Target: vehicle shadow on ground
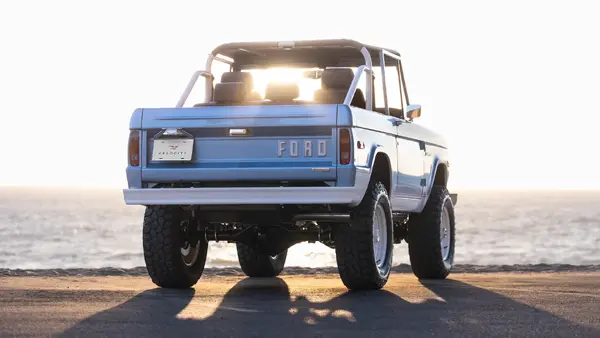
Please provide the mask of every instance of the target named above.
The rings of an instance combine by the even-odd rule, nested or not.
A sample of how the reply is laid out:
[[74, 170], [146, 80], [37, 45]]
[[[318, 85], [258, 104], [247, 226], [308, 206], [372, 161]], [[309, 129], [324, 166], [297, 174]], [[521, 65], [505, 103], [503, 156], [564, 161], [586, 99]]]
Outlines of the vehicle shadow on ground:
[[310, 301], [310, 291], [305, 295], [292, 297], [284, 279], [246, 279], [241, 281], [228, 291], [215, 311], [205, 319], [180, 319], [178, 315], [194, 315], [195, 310], [206, 310], [204, 301], [194, 295], [194, 290], [181, 290], [153, 289], [142, 292], [124, 303], [85, 319], [58, 336], [61, 337], [83, 336], [132, 337], [156, 336], [171, 337], [186, 335], [193, 337], [399, 337], [403, 336], [480, 337], [529, 337], [534, 336], [547, 337], [600, 336], [600, 331], [577, 324], [541, 310], [525, 305], [505, 296], [465, 283], [453, 280], [422, 282], [423, 286], [433, 292], [432, 298], [418, 302], [406, 300], [393, 293], [384, 290], [364, 292], [345, 292], [327, 301]]

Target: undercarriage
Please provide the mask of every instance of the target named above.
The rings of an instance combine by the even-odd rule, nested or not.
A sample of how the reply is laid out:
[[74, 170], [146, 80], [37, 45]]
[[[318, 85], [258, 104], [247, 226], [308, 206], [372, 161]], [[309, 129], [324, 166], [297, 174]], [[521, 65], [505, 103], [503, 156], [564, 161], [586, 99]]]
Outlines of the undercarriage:
[[[352, 211], [345, 207], [331, 206], [287, 206], [283, 205], [275, 206], [181, 206], [184, 216], [181, 222], [182, 231], [190, 242], [195, 242], [199, 240], [234, 243], [238, 242], [244, 244], [257, 252], [273, 256], [280, 254], [295, 244], [302, 242], [314, 243], [319, 242], [333, 249], [335, 248], [335, 228], [341, 226], [351, 226], [356, 218]], [[394, 227], [394, 244], [401, 243], [407, 234], [406, 225], [409, 218], [409, 213], [393, 213]]]

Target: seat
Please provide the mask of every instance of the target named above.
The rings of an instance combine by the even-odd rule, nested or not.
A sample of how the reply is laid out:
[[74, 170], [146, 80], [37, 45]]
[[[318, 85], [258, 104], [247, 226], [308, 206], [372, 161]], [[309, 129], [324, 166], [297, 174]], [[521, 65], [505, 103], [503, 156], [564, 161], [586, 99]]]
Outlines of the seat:
[[[325, 69], [322, 74], [321, 81], [321, 89], [317, 90], [314, 95], [314, 101], [317, 103], [332, 104], [342, 104], [346, 96], [354, 78], [354, 74], [352, 70], [348, 68], [334, 68], [330, 69]], [[350, 104], [351, 105], [359, 108], [366, 109], [366, 102], [364, 94], [361, 89], [357, 88], [354, 96]]]
[[215, 84], [213, 96], [213, 100], [215, 105], [230, 105], [243, 104], [247, 95], [247, 84], [240, 82], [227, 82], [225, 83], [219, 83]]
[[265, 99], [269, 100], [275, 103], [282, 104], [292, 104], [296, 98], [298, 98], [300, 93], [298, 84], [293, 82], [287, 83], [277, 82], [273, 82], [267, 84], [265, 91]]
[[243, 72], [239, 71], [237, 72], [226, 72], [222, 74], [221, 79], [221, 83], [225, 83], [240, 82], [246, 84], [246, 96], [245, 101], [259, 101], [262, 99], [260, 94], [254, 90], [254, 86], [252, 74], [248, 72]]

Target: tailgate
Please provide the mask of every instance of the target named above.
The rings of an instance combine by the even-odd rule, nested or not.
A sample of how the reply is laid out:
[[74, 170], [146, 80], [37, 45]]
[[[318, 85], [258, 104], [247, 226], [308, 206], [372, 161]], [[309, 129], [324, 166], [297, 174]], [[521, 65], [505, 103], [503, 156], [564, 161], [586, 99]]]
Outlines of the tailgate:
[[[337, 109], [335, 105], [321, 105], [299, 106], [210, 106], [191, 108], [144, 109], [142, 123], [143, 135], [142, 166], [142, 181], [147, 182], [191, 182], [214, 181], [328, 181], [336, 179], [337, 154], [336, 137], [336, 119]], [[178, 129], [187, 135], [194, 144], [190, 145], [191, 159], [184, 161], [166, 161], [153, 158], [155, 139], [159, 141], [158, 150], [165, 150], [165, 138], [159, 134], [167, 128]]]

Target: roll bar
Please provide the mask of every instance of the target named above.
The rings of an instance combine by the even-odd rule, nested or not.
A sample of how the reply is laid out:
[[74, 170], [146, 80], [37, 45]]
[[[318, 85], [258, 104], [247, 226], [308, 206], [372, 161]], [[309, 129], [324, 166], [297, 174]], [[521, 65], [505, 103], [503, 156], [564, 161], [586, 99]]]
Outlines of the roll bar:
[[[211, 53], [208, 56], [205, 70], [196, 71], [193, 75], [176, 105], [177, 108], [183, 107], [198, 79], [201, 76], [205, 78], [205, 104], [212, 100], [214, 76], [211, 71], [213, 61], [216, 60], [226, 63], [232, 66], [234, 61], [219, 55], [215, 55]], [[355, 94], [361, 77], [364, 73], [368, 74], [367, 78], [366, 99], [366, 109], [373, 111], [373, 65], [371, 55], [368, 48], [364, 46], [359, 50], [364, 58], [365, 65], [359, 66], [344, 100], [344, 104], [349, 105]], [[401, 63], [400, 56], [383, 49], [379, 50], [380, 65], [382, 73], [383, 93], [385, 108], [385, 114], [389, 115], [387, 88], [385, 78], [385, 56], [390, 57], [398, 61], [401, 85], [404, 90], [408, 105], [408, 96], [405, 84]]]
[[212, 97], [212, 85], [214, 78], [211, 72], [205, 71], [196, 71], [192, 76], [188, 84], [176, 105], [176, 108], [181, 108], [184, 104], [189, 96], [195, 84], [200, 76], [203, 76], [206, 80], [205, 97]]
[[373, 102], [372, 90], [373, 86], [372, 67], [372, 62], [370, 54], [368, 50], [364, 46], [361, 50], [362, 55], [365, 59], [365, 65], [359, 66], [350, 86], [343, 103], [349, 106], [353, 98], [358, 87], [359, 81], [364, 72], [367, 72], [369, 76], [367, 76], [366, 103], [366, 110], [373, 110]]

